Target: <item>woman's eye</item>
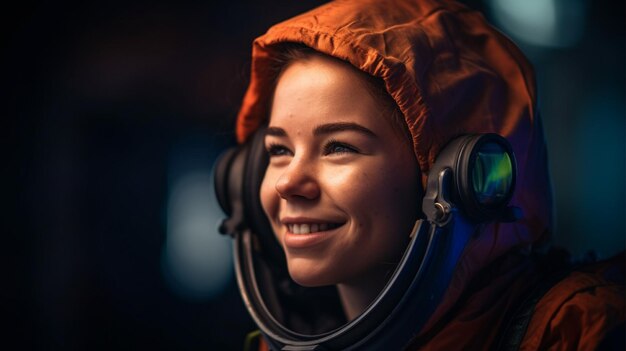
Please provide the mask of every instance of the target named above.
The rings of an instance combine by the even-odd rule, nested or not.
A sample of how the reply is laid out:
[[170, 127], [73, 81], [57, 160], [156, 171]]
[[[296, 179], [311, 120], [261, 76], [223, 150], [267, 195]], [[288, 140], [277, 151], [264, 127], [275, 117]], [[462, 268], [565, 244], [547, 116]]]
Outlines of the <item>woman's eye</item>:
[[286, 156], [291, 155], [291, 151], [286, 147], [282, 145], [278, 144], [270, 144], [270, 145], [266, 147], [267, 152], [270, 157], [279, 156]]
[[334, 154], [355, 153], [359, 151], [354, 147], [345, 143], [340, 142], [336, 141], [330, 141], [325, 145], [324, 150], [324, 155]]

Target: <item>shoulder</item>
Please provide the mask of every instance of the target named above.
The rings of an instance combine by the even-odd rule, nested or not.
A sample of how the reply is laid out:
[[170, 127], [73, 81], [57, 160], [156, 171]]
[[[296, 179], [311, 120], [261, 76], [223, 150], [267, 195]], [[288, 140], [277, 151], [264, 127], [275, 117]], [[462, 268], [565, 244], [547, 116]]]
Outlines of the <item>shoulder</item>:
[[[607, 342], [617, 334], [624, 335], [625, 306], [624, 273], [624, 266], [626, 262], [623, 252], [609, 260], [599, 262], [576, 269], [555, 285], [541, 298], [537, 304], [520, 349], [525, 350], [537, 350], [541, 349], [560, 350], [594, 350], [605, 347], [603, 342]], [[622, 336], [617, 341], [624, 345]]]

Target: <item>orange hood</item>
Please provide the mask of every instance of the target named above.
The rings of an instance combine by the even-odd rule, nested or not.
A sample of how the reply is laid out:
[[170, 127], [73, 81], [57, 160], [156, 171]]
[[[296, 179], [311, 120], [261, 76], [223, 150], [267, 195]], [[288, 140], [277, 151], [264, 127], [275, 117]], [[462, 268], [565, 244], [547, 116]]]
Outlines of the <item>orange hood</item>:
[[497, 258], [515, 248], [530, 248], [549, 239], [552, 213], [552, 202], [544, 136], [536, 105], [535, 79], [529, 62], [511, 41], [488, 24], [481, 14], [455, 2], [428, 0], [399, 0], [395, 1], [364, 0], [332, 2], [274, 26], [264, 35], [255, 40], [253, 45], [251, 80], [238, 116], [237, 127], [238, 142], [244, 142], [266, 119], [273, 80], [266, 68], [278, 42], [302, 43], [319, 51], [346, 61], [364, 72], [383, 79], [389, 92], [403, 113], [413, 140], [414, 151], [423, 174], [423, 182], [440, 149], [456, 136], [469, 133], [497, 133], [507, 138], [513, 146], [518, 164], [516, 191], [510, 203], [523, 209], [524, 217], [515, 223], [501, 223], [488, 226], [480, 236], [471, 240], [465, 250], [443, 299], [425, 329], [437, 322], [451, 307], [477, 273]]

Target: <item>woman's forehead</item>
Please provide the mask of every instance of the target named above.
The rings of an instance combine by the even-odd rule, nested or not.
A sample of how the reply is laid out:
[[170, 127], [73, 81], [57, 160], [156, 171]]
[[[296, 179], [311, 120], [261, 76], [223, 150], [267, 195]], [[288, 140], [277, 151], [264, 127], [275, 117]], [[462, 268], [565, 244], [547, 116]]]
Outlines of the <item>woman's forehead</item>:
[[289, 65], [281, 75], [277, 83], [270, 112], [270, 126], [288, 125], [292, 124], [299, 125], [303, 123], [310, 127], [336, 122], [363, 124], [372, 128], [381, 128], [385, 122], [381, 115], [382, 105], [366, 88], [364, 74], [346, 64], [340, 63], [333, 59], [316, 56], [308, 60], [295, 62]]

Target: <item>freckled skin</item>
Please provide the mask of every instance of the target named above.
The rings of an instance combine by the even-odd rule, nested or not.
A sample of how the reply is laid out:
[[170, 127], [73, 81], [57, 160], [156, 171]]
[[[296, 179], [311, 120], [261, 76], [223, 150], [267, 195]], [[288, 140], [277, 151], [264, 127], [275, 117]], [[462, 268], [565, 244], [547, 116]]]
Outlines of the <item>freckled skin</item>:
[[[260, 195], [263, 208], [271, 223], [276, 236], [285, 251], [290, 274], [295, 281], [304, 286], [318, 286], [340, 284], [363, 286], [382, 279], [399, 259], [408, 242], [410, 231], [418, 215], [420, 194], [418, 166], [411, 147], [393, 128], [389, 117], [381, 115], [380, 103], [367, 90], [361, 73], [347, 65], [322, 56], [313, 57], [291, 63], [280, 77], [276, 88], [268, 126], [284, 129], [286, 136], [268, 135], [265, 141], [266, 149], [277, 144], [287, 150], [287, 155], [272, 156], [261, 187]], [[280, 220], [286, 216], [303, 216], [344, 223], [331, 238], [314, 247], [294, 250], [285, 246], [284, 241], [287, 228]], [[314, 135], [313, 131], [316, 126], [338, 122], [349, 122], [358, 124], [376, 133], [373, 137], [354, 131], [339, 131], [328, 134]], [[333, 140], [353, 146], [356, 152], [329, 152], [324, 148]]]

